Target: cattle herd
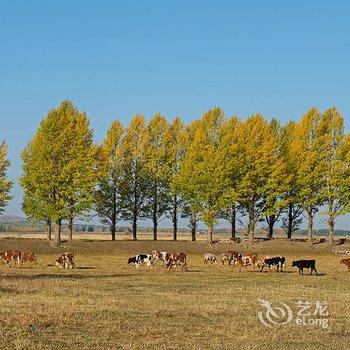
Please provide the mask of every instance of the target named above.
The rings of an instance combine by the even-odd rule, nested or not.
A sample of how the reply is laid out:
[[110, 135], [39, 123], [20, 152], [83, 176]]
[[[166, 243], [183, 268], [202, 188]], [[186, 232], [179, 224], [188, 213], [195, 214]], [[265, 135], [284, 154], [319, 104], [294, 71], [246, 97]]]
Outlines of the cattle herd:
[[[222, 254], [219, 261], [214, 253], [204, 253], [203, 258], [204, 265], [216, 263], [226, 264], [239, 267], [239, 272], [243, 268], [251, 266], [258, 269], [262, 272], [264, 268], [276, 268], [276, 272], [283, 271], [287, 259], [283, 256], [277, 256], [273, 257], [269, 256], [259, 257], [257, 253], [251, 252], [244, 254], [234, 251], [230, 251]], [[137, 270], [141, 265], [146, 265], [147, 269], [155, 266], [155, 261], [160, 261], [164, 267], [168, 271], [177, 266], [183, 271], [187, 271], [187, 258], [186, 254], [182, 252], [170, 253], [163, 251], [152, 250], [151, 254], [139, 254], [128, 259], [127, 263], [135, 266]], [[10, 267], [10, 262], [12, 261], [19, 266], [25, 263], [37, 263], [37, 257], [30, 250], [22, 251], [16, 249], [14, 250], [9, 250], [0, 253], [0, 260], [4, 261], [6, 266]], [[60, 269], [71, 269], [75, 268], [74, 256], [74, 252], [63, 252], [54, 263]], [[297, 267], [301, 276], [303, 274], [304, 269], [310, 269], [310, 275], [314, 272], [317, 276], [316, 263], [316, 259], [309, 260], [296, 260], [292, 262], [292, 267]], [[350, 258], [340, 259], [340, 263], [345, 265], [350, 272]], [[346, 251], [336, 251], [335, 254], [342, 256], [350, 256], [350, 252]]]

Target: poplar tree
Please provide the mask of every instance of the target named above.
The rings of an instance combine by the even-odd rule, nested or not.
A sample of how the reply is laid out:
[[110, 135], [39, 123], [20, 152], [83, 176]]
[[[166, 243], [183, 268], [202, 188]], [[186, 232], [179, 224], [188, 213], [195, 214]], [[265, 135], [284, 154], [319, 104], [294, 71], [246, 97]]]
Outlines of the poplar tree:
[[288, 239], [291, 239], [293, 232], [299, 229], [303, 220], [302, 217], [303, 209], [299, 205], [299, 187], [297, 179], [298, 175], [297, 161], [298, 155], [293, 152], [292, 144], [296, 125], [296, 122], [290, 121], [281, 129], [281, 152], [285, 161], [286, 169], [286, 177], [285, 181], [287, 182], [288, 189], [284, 195], [285, 205], [286, 203], [285, 210], [286, 216], [282, 218], [282, 228], [286, 229]]
[[240, 180], [237, 189], [238, 201], [241, 207], [247, 212], [248, 220], [248, 235], [249, 243], [252, 244], [254, 240], [254, 233], [256, 225], [261, 216], [268, 208], [283, 192], [280, 187], [283, 180], [284, 168], [283, 162], [278, 157], [278, 147], [276, 138], [268, 123], [259, 113], [250, 117], [245, 121], [240, 121], [238, 128], [238, 137], [236, 153], [235, 157], [238, 159]]
[[122, 145], [124, 134], [124, 130], [122, 124], [118, 121], [113, 121], [99, 150], [99, 177], [95, 194], [95, 203], [94, 208], [103, 224], [108, 224], [110, 227], [111, 238], [113, 242], [116, 238], [116, 232], [117, 222], [121, 219], [121, 210], [122, 212], [120, 195], [121, 191], [120, 188], [122, 180], [123, 168], [123, 154]]
[[153, 222], [153, 239], [157, 240], [158, 227], [159, 221], [165, 214], [169, 207], [169, 172], [170, 154], [169, 149], [170, 145], [167, 140], [168, 124], [167, 120], [161, 115], [158, 113], [150, 121], [147, 127], [148, 138], [146, 148], [147, 158], [147, 162], [145, 166], [147, 181], [146, 215]]
[[321, 115], [316, 108], [312, 108], [303, 116], [295, 128], [294, 136], [291, 147], [296, 158], [297, 183], [299, 188], [298, 200], [301, 207], [306, 211], [308, 219], [308, 242], [312, 245], [313, 237], [313, 228], [314, 216], [322, 202], [321, 190], [322, 186], [322, 179], [323, 165], [322, 163], [320, 129]]
[[[168, 127], [166, 136], [169, 153], [169, 186], [170, 190], [169, 197], [170, 197], [169, 204], [169, 212], [173, 227], [173, 240], [176, 241], [177, 237], [179, 213], [184, 208], [184, 203], [178, 183], [178, 177], [180, 169], [180, 165], [185, 155], [186, 146], [188, 137], [185, 126], [181, 119], [177, 116]], [[192, 237], [195, 241], [195, 231]]]
[[320, 187], [322, 201], [326, 207], [325, 215], [327, 215], [327, 219], [329, 239], [329, 243], [333, 245], [335, 223], [337, 218], [349, 211], [350, 177], [350, 163], [349, 165], [350, 150], [349, 135], [347, 138], [344, 133], [344, 123], [343, 118], [335, 107], [331, 107], [322, 114], [319, 127], [320, 131], [320, 154], [322, 159], [321, 188]]
[[227, 191], [228, 200], [231, 202], [229, 206], [221, 209], [219, 213], [220, 218], [222, 218], [230, 222], [231, 228], [231, 239], [235, 239], [236, 235], [236, 231], [237, 211], [238, 207], [237, 202], [237, 187], [240, 180], [239, 173], [238, 168], [239, 170], [238, 158], [236, 157], [237, 153], [238, 137], [237, 131], [237, 127], [239, 123], [239, 117], [233, 116], [226, 120], [225, 119], [222, 129], [222, 150], [225, 154], [226, 172], [227, 180], [229, 183], [229, 188]]
[[137, 240], [137, 229], [139, 219], [145, 217], [146, 208], [147, 186], [147, 173], [146, 169], [147, 165], [147, 154], [148, 134], [144, 116], [137, 114], [131, 121], [128, 126], [122, 143], [123, 161], [122, 167], [121, 194], [122, 218], [132, 223], [132, 236], [133, 240]]
[[73, 235], [73, 221], [77, 218], [85, 218], [88, 212], [92, 207], [94, 199], [93, 195], [97, 179], [97, 148], [93, 143], [93, 132], [90, 128], [89, 124], [89, 120], [85, 113], [78, 111], [72, 103], [68, 102], [63, 112], [67, 114], [67, 118], [71, 121], [66, 125], [70, 134], [70, 144], [66, 154], [67, 162], [63, 169], [67, 179], [66, 192], [66, 199], [68, 206], [68, 213], [67, 217], [69, 230], [68, 239], [72, 241]]
[[7, 158], [7, 145], [4, 140], [0, 144], [0, 214], [4, 211], [4, 207], [5, 209], [7, 203], [11, 198], [10, 194], [9, 194], [12, 187], [12, 182], [8, 180], [6, 176], [6, 172], [9, 166], [10, 166], [10, 162]]
[[88, 128], [89, 123], [85, 114], [78, 111], [70, 101], [63, 101], [59, 107], [50, 111], [42, 121], [35, 135], [22, 152], [23, 174], [20, 180], [24, 192], [23, 209], [28, 217], [37, 220], [45, 220], [49, 225], [54, 224], [56, 229], [55, 236], [57, 244], [61, 242], [61, 235], [62, 221], [66, 219], [71, 220], [73, 216], [81, 214], [90, 209], [92, 202], [91, 198], [94, 184], [94, 174], [93, 167], [95, 156], [92, 146], [92, 131]]
[[273, 239], [274, 227], [278, 220], [287, 202], [285, 197], [287, 192], [289, 192], [291, 178], [287, 171], [284, 154], [283, 152], [282, 127], [280, 123], [277, 119], [273, 118], [269, 125], [276, 143], [275, 151], [274, 157], [279, 160], [279, 167], [271, 180], [271, 190], [267, 193], [267, 197], [263, 199], [265, 208], [263, 212], [264, 218], [267, 225], [268, 238]]
[[199, 208], [201, 219], [208, 228], [208, 241], [210, 244], [213, 240], [213, 233], [217, 220], [219, 210], [227, 204], [227, 193], [228, 183], [226, 175], [226, 166], [224, 154], [222, 147], [222, 128], [224, 117], [222, 109], [216, 108], [204, 114], [197, 127], [192, 141], [182, 162], [180, 179], [184, 197], [188, 200], [194, 203], [195, 206]]

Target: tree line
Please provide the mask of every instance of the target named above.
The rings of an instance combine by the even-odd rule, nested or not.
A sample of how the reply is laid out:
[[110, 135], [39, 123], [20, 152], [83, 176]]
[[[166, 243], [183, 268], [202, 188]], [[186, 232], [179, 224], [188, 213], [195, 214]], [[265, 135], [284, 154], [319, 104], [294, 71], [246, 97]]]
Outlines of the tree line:
[[[47, 236], [50, 240], [54, 231], [56, 241], [60, 243], [62, 222], [67, 220], [69, 228], [69, 239], [72, 239], [74, 220], [96, 212], [102, 223], [110, 225], [111, 239], [115, 240], [118, 221], [127, 220], [132, 228], [132, 238], [136, 241], [139, 221], [146, 218], [153, 222], [153, 239], [157, 240], [159, 222], [166, 217], [172, 220], [173, 240], [177, 239], [179, 217], [188, 217], [191, 226], [192, 240], [196, 240], [196, 230], [198, 221], [204, 222], [208, 231], [208, 241], [212, 241], [215, 226], [219, 219], [229, 220], [231, 227], [231, 237], [235, 238], [238, 219], [244, 217], [247, 223], [246, 232], [247, 239], [252, 244], [257, 223], [263, 222], [271, 239], [277, 222], [281, 221], [289, 239], [300, 226], [304, 214], [308, 219], [308, 240], [312, 244], [314, 216], [318, 211], [327, 218], [329, 242], [333, 243], [335, 219], [349, 211], [350, 181], [350, 134], [345, 134], [343, 117], [334, 106], [323, 112], [311, 107], [298, 121], [289, 121], [285, 125], [276, 119], [268, 121], [260, 114], [253, 115], [244, 120], [236, 116], [226, 117], [220, 108], [211, 109], [201, 117], [187, 125], [178, 117], [169, 122], [163, 115], [157, 114], [147, 122], [142, 114], [136, 114], [125, 128], [119, 120], [113, 121], [102, 143], [98, 145], [93, 142], [93, 134], [87, 115], [76, 108], [72, 102], [64, 101], [57, 108], [50, 110], [41, 123], [35, 135], [22, 152], [23, 172], [20, 181], [23, 191], [23, 210], [29, 219], [47, 222]], [[7, 200], [10, 183], [6, 180], [5, 171], [9, 164], [6, 159], [6, 146], [3, 142], [0, 151], [0, 209]]]

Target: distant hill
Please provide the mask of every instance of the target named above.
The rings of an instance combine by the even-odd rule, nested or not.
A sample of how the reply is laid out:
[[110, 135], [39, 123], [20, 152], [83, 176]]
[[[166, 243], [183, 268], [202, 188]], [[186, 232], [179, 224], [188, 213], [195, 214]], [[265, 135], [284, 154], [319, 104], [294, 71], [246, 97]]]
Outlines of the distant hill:
[[26, 222], [26, 219], [27, 218], [14, 215], [2, 215], [4, 216], [0, 216], [0, 223], [19, 223]]

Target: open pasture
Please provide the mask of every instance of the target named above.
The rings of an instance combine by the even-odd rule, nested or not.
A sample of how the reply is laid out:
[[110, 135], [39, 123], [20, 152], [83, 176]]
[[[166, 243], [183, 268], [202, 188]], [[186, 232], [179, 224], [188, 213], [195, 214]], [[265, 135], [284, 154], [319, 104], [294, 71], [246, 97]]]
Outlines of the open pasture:
[[[283, 255], [287, 258], [285, 272], [277, 274], [273, 268], [261, 273], [249, 266], [240, 273], [238, 268], [221, 264], [203, 265], [203, 252], [212, 252], [218, 255], [229, 250], [248, 251], [245, 246], [219, 243], [211, 248], [203, 243], [178, 242], [126, 241], [109, 242], [103, 241], [74, 241], [54, 249], [45, 240], [23, 239], [1, 239], [0, 252], [9, 249], [31, 249], [38, 257], [37, 265], [27, 264], [21, 267], [9, 268], [0, 263], [0, 344], [12, 349], [198, 349], [348, 349], [350, 336], [350, 275], [338, 256], [333, 255], [325, 243], [310, 248], [303, 242], [266, 242], [258, 244], [252, 249], [262, 255]], [[294, 323], [267, 328], [256, 317], [261, 308], [258, 298], [289, 304], [294, 312], [296, 303], [300, 300], [328, 302], [329, 327], [299, 326]], [[147, 271], [144, 266], [139, 270], [126, 264], [127, 258], [138, 253], [150, 253], [152, 249], [186, 252], [189, 272], [182, 272], [177, 268], [171, 271], [165, 271], [158, 260], [154, 269]], [[298, 275], [298, 269], [291, 269], [292, 259], [315, 258], [320, 276], [309, 276], [307, 269], [303, 277]], [[65, 271], [57, 269], [53, 261], [65, 250], [73, 250], [76, 256], [77, 269]], [[349, 251], [349, 245], [340, 247]]]

